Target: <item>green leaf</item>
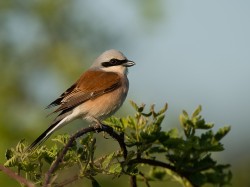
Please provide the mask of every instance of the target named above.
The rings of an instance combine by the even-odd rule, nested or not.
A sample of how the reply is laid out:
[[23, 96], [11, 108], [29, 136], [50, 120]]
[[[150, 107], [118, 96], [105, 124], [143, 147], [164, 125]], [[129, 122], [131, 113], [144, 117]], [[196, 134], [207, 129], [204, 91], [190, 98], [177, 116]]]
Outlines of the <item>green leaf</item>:
[[129, 115], [127, 119], [128, 123], [128, 127], [132, 128], [133, 130], [135, 128], [136, 124], [136, 119], [130, 116]]
[[138, 106], [134, 101], [131, 100], [129, 101], [133, 108], [137, 111], [138, 111], [139, 107]]
[[189, 180], [190, 180], [192, 184], [195, 184], [195, 186], [201, 186], [207, 182], [206, 177], [204, 174], [200, 173], [195, 173], [189, 176]]
[[155, 167], [154, 167], [150, 170], [149, 175], [149, 176], [153, 178], [161, 181], [162, 180], [163, 180], [166, 175], [166, 169]]
[[216, 141], [220, 141], [231, 129], [231, 127], [229, 126], [225, 126], [227, 127], [223, 127], [219, 129], [217, 133], [216, 133], [214, 137]]
[[14, 153], [13, 154], [13, 150], [9, 149], [7, 149], [5, 153], [5, 156], [7, 160], [8, 160], [13, 157]]
[[183, 114], [185, 118], [189, 119], [189, 117], [188, 113], [184, 110], [183, 109], [182, 114]]
[[116, 153], [112, 153], [110, 154], [105, 156], [105, 158], [102, 163], [102, 166], [104, 169], [109, 167], [109, 165], [110, 165], [113, 158], [115, 154]]
[[211, 168], [215, 166], [216, 162], [217, 161], [215, 161], [211, 158], [211, 154], [207, 154], [205, 157], [199, 160], [196, 161], [198, 162], [194, 162], [193, 168], [189, 168], [192, 170], [196, 170], [200, 171], [207, 170], [209, 168]]
[[165, 103], [164, 107], [157, 113], [157, 116], [163, 114], [167, 111], [168, 107], [168, 103]]
[[121, 131], [119, 132], [125, 131], [123, 130], [127, 127], [128, 123], [127, 125], [127, 120], [124, 118], [119, 118], [112, 116], [110, 117], [105, 120], [104, 119], [104, 124], [105, 124], [112, 127], [117, 131]]
[[58, 135], [56, 136], [51, 140], [57, 142], [63, 145], [66, 145], [69, 140], [69, 136], [70, 137], [68, 134], [64, 134], [62, 135]]
[[193, 118], [197, 117], [200, 113], [202, 109], [201, 105], [199, 105], [195, 110], [192, 115], [192, 119]]
[[185, 145], [185, 141], [181, 138], [170, 138], [168, 139], [166, 140], [168, 141], [161, 142], [164, 146], [165, 147], [169, 148], [170, 149], [178, 149], [184, 146]]
[[129, 160], [133, 158], [136, 154], [136, 152], [132, 150], [128, 152], [126, 160]]
[[162, 114], [158, 116], [156, 120], [155, 125], [160, 126], [165, 117], [165, 116], [166, 115]]
[[120, 163], [115, 163], [111, 165], [109, 169], [109, 174], [120, 174], [122, 172], [122, 168]]
[[137, 111], [140, 113], [143, 111], [146, 105], [145, 104], [141, 104], [141, 105], [138, 109]]
[[200, 119], [202, 120], [198, 120], [195, 124], [195, 127], [198, 129], [210, 129], [214, 127], [214, 124], [212, 123], [206, 123], [204, 119]]
[[4, 165], [6, 167], [13, 167], [18, 166], [19, 162], [19, 160], [17, 156], [14, 156], [12, 157], [5, 162]]
[[20, 153], [24, 152], [26, 145], [25, 147], [24, 141], [26, 140], [23, 139], [19, 141], [16, 147], [16, 151]]
[[93, 137], [93, 133], [88, 133], [88, 135], [80, 140], [79, 143], [82, 145], [89, 145], [89, 142], [91, 142], [91, 140]]
[[152, 154], [157, 153], [162, 153], [166, 152], [166, 149], [162, 147], [156, 146], [158, 147], [155, 146], [153, 147], [151, 147], [148, 151], [148, 153]]
[[181, 114], [179, 117], [179, 120], [181, 124], [181, 125], [185, 130], [186, 126], [187, 118], [186, 119], [185, 115]]

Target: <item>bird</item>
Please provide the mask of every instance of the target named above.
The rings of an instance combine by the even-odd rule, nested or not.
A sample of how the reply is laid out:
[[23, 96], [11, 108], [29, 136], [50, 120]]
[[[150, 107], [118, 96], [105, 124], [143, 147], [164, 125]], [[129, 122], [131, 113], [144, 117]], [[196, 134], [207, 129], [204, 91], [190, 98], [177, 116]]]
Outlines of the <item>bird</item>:
[[58, 107], [50, 114], [59, 113], [51, 124], [28, 148], [29, 151], [34, 149], [43, 143], [57, 130], [76, 119], [84, 119], [92, 123], [95, 123], [101, 126], [102, 125], [102, 121], [111, 116], [121, 107], [126, 98], [129, 87], [129, 82], [127, 77], [128, 67], [134, 66], [135, 62], [127, 59], [122, 52], [114, 49], [111, 49], [104, 52], [98, 57], [94, 61], [91, 67], [81, 75], [79, 79], [55, 100], [45, 108]]

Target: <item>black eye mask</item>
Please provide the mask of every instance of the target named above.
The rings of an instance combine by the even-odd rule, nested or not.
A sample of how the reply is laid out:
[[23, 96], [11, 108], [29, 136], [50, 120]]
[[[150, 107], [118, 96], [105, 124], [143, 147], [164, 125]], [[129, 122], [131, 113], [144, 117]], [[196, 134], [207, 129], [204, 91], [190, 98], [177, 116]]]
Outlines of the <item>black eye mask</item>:
[[102, 65], [104, 67], [116, 66], [121, 65], [127, 62], [126, 58], [125, 60], [111, 59], [111, 60], [107, 62], [103, 62]]

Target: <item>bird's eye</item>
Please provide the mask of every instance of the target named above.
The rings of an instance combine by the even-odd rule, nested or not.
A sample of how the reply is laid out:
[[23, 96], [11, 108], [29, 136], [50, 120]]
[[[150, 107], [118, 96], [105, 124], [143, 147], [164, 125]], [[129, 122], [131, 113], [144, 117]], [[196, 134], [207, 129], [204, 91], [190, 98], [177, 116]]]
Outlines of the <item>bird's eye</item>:
[[116, 65], [120, 62], [116, 59], [111, 59], [110, 62], [111, 65]]

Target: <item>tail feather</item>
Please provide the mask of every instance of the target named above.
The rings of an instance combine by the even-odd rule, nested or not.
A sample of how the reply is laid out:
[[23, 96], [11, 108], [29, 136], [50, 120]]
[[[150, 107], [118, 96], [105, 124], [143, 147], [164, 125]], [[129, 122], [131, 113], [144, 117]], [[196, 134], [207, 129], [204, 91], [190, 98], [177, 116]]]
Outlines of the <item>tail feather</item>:
[[74, 119], [74, 116], [70, 116], [72, 112], [72, 110], [68, 109], [69, 110], [64, 110], [58, 115], [54, 121], [47, 130], [46, 130], [30, 145], [27, 150], [30, 151], [34, 150], [37, 147], [47, 140], [52, 134], [53, 132], [59, 128], [60, 128], [65, 125], [70, 121]]
[[35, 149], [36, 148], [48, 139], [52, 134], [58, 127], [58, 125], [60, 121], [57, 121], [54, 123], [39, 136], [28, 148], [27, 150], [30, 151]]

